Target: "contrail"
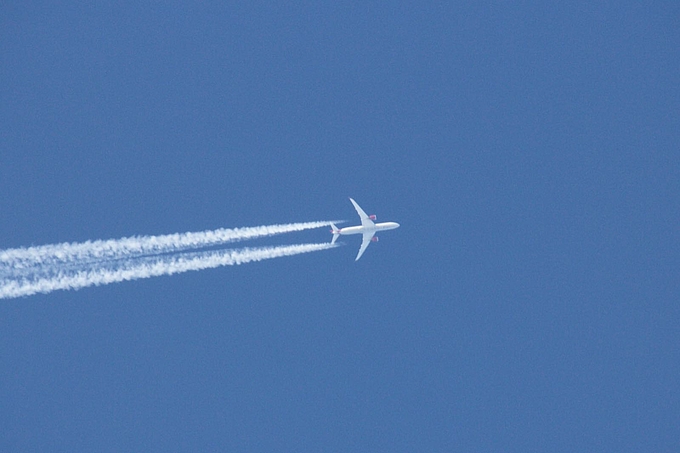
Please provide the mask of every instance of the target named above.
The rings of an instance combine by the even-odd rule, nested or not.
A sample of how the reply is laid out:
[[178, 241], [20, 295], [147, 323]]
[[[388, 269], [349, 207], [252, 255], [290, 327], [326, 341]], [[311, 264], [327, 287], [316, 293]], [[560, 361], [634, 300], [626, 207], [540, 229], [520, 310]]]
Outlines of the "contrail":
[[91, 261], [118, 259], [155, 254], [172, 253], [193, 249], [220, 245], [231, 242], [306, 230], [330, 225], [330, 221], [311, 222], [271, 225], [173, 234], [152, 236], [137, 236], [118, 239], [89, 241], [80, 243], [64, 243], [30, 247], [0, 250], [0, 275], [24, 270], [31, 272], [33, 267], [56, 266], [71, 262], [83, 263]]
[[[20, 297], [66, 289], [74, 290], [95, 285], [104, 285], [112, 283], [206, 269], [229, 265], [239, 265], [245, 263], [324, 250], [336, 247], [338, 244], [321, 243], [319, 244], [304, 244], [270, 247], [248, 248], [179, 253], [149, 257], [134, 258], [121, 261], [104, 261], [87, 265], [80, 269], [62, 271], [57, 268], [52, 268], [52, 274], [38, 275], [34, 278], [0, 278], [0, 299]], [[326, 223], [320, 222], [322, 227]]]

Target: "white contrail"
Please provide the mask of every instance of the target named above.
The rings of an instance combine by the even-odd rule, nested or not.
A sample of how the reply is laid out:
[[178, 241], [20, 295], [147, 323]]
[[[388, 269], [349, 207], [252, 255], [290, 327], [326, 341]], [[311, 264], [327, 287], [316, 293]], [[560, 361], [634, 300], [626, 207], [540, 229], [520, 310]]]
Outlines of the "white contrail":
[[58, 265], [69, 262], [82, 262], [126, 258], [153, 254], [172, 253], [192, 249], [220, 245], [230, 242], [317, 228], [329, 225], [328, 221], [309, 222], [204, 231], [152, 236], [137, 236], [118, 239], [89, 241], [80, 243], [64, 243], [30, 247], [0, 250], [0, 275], [41, 266]]
[[111, 283], [173, 274], [195, 270], [200, 270], [238, 264], [335, 248], [338, 244], [321, 243], [319, 244], [304, 244], [270, 247], [248, 248], [179, 253], [172, 255], [163, 255], [152, 257], [135, 258], [121, 261], [104, 261], [92, 264], [79, 270], [63, 271], [55, 269], [53, 275], [36, 276], [36, 278], [4, 278], [0, 280], [0, 299], [27, 296], [39, 293], [48, 293], [56, 290], [67, 289], [73, 290], [95, 285], [103, 285]]

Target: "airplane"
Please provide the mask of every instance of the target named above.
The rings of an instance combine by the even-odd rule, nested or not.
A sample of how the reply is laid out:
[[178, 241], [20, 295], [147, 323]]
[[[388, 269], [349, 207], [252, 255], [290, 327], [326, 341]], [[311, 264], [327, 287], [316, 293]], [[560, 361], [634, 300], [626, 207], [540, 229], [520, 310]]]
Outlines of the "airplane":
[[340, 235], [363, 234], [363, 239], [358, 254], [354, 261], [358, 261], [370, 243], [378, 241], [378, 237], [373, 235], [378, 231], [397, 229], [400, 225], [395, 222], [373, 223], [377, 219], [377, 215], [367, 215], [353, 198], [349, 198], [360, 217], [361, 221], [361, 226], [346, 227], [339, 229], [331, 222], [331, 233], [334, 235], [330, 244], [334, 244]]

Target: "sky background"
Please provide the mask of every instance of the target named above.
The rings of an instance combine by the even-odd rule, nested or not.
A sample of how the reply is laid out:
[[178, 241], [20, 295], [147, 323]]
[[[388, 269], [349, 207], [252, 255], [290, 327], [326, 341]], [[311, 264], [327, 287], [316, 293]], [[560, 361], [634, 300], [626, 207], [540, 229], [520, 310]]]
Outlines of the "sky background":
[[[80, 3], [4, 2], [0, 16], [0, 248], [290, 222], [358, 218], [347, 197], [352, 196], [370, 214], [402, 224], [400, 229], [387, 232], [355, 263], [360, 238], [348, 237], [338, 249], [244, 265], [0, 301], [0, 451], [565, 451], [679, 451], [680, 445], [680, 57], [679, 2], [292, 2], [249, 2], [112, 2]], [[324, 228], [248, 244], [330, 241]]]

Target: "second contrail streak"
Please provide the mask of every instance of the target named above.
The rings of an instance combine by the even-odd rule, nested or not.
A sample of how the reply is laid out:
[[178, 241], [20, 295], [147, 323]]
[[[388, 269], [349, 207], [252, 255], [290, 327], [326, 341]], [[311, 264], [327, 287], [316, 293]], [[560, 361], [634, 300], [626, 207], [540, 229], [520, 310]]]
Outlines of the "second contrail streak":
[[74, 289], [125, 281], [206, 269], [229, 265], [239, 265], [245, 263], [330, 249], [336, 247], [328, 242], [318, 244], [304, 244], [270, 247], [248, 248], [180, 253], [150, 257], [134, 258], [117, 262], [105, 261], [94, 263], [80, 269], [61, 271], [55, 268], [51, 274], [37, 275], [33, 278], [18, 278], [0, 279], [0, 299], [27, 296], [39, 293], [47, 293], [57, 290]]

